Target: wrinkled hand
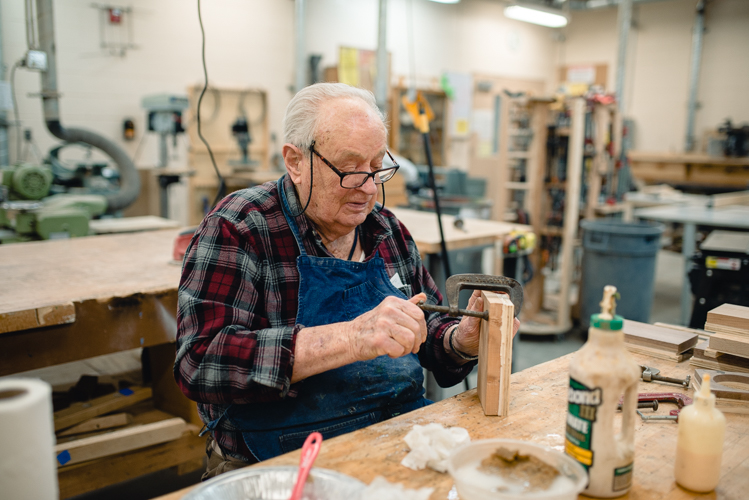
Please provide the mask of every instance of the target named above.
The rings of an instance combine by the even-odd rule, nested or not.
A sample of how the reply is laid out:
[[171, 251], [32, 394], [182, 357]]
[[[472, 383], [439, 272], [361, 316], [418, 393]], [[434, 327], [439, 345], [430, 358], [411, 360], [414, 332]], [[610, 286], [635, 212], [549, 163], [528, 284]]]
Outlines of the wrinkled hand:
[[387, 355], [394, 359], [410, 353], [417, 353], [422, 343], [426, 340], [427, 330], [424, 313], [415, 303], [426, 300], [426, 296], [423, 292], [407, 300], [391, 296], [386, 298], [375, 308], [351, 321], [350, 336], [350, 344], [355, 360], [368, 360], [383, 355]]
[[[453, 343], [456, 348], [462, 352], [471, 355], [478, 355], [480, 330], [482, 318], [463, 316], [454, 335]], [[484, 305], [480, 290], [475, 290], [470, 297], [467, 309], [474, 311], [483, 311]], [[513, 338], [517, 333], [521, 322], [516, 318], [514, 318], [514, 323]]]

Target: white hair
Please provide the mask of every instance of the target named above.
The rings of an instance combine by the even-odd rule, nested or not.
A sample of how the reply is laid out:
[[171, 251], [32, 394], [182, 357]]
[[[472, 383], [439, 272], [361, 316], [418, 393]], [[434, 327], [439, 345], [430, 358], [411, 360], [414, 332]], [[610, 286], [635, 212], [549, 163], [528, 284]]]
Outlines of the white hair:
[[304, 88], [297, 93], [288, 104], [283, 121], [283, 126], [285, 142], [292, 144], [305, 150], [311, 143], [315, 135], [321, 105], [330, 100], [342, 98], [359, 99], [368, 105], [379, 119], [385, 124], [385, 116], [378, 107], [373, 92], [341, 83], [317, 83]]

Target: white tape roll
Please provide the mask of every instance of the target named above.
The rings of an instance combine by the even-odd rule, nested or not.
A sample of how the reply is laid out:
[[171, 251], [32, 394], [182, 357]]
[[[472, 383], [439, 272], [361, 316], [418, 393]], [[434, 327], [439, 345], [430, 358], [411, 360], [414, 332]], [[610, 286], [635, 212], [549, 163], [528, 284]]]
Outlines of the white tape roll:
[[0, 380], [0, 473], [1, 497], [16, 500], [55, 500], [59, 498], [57, 478], [57, 470], [54, 454], [55, 439], [50, 385], [38, 379], [7, 378]]

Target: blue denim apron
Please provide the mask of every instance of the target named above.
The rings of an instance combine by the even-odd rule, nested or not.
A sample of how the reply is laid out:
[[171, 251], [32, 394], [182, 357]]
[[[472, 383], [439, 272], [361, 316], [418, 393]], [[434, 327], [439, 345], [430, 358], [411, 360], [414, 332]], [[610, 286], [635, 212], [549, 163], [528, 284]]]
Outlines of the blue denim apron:
[[[234, 426], [241, 430], [245, 443], [259, 461], [300, 448], [310, 432], [318, 431], [326, 440], [432, 403], [423, 397], [423, 372], [416, 354], [410, 354], [396, 359], [381, 356], [371, 360], [357, 362], [310, 377], [299, 383], [297, 397], [287, 397], [280, 401], [230, 405], [225, 415]], [[392, 285], [386, 272], [383, 259], [377, 254], [364, 263], [307, 255], [296, 222], [290, 215], [291, 211], [283, 188], [282, 179], [278, 180], [278, 188], [283, 204], [284, 214], [297, 242], [301, 255], [296, 258], [300, 281], [296, 323], [309, 327], [324, 325], [351, 320], [375, 308], [387, 296], [396, 296], [405, 299], [405, 295]], [[220, 418], [207, 425], [211, 431], [217, 426]]]

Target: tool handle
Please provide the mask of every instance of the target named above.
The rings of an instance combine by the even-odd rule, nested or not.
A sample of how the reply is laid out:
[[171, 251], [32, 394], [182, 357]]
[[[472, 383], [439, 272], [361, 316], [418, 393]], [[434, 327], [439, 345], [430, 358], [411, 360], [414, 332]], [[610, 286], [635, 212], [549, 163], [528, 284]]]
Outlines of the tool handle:
[[300, 465], [297, 479], [291, 494], [290, 500], [301, 500], [304, 485], [314, 462], [319, 452], [323, 438], [319, 432], [312, 432], [307, 438], [303, 446], [300, 461]]

